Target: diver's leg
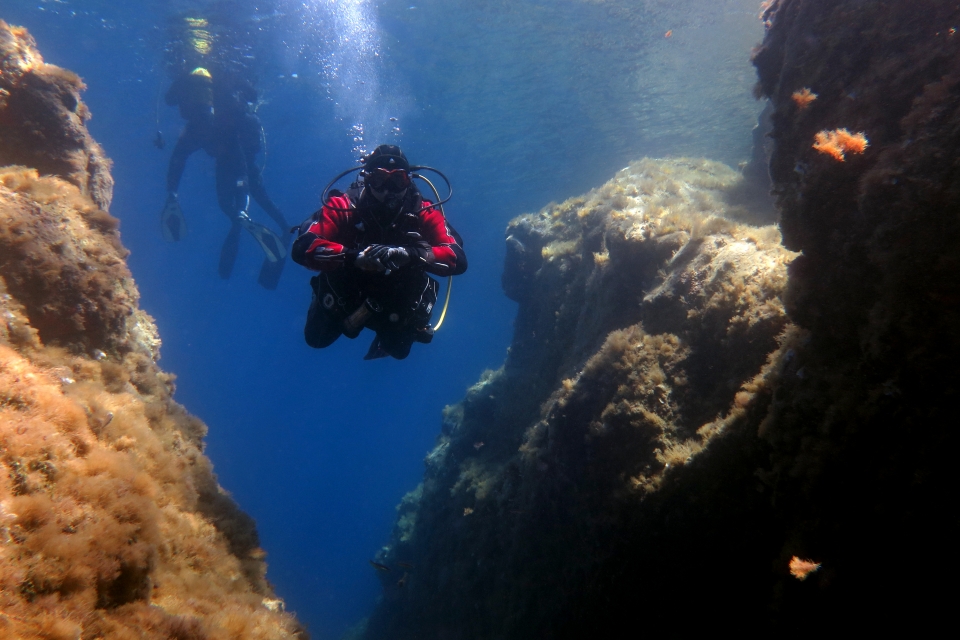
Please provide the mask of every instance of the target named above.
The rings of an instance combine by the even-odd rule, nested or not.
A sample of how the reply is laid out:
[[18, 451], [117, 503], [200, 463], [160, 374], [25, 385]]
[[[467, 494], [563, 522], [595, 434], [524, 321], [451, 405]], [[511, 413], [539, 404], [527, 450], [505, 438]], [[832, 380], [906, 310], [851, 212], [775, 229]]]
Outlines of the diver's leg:
[[[415, 339], [419, 342], [430, 343], [433, 333], [430, 329], [430, 321], [438, 299], [439, 289], [439, 283], [430, 276], [423, 274], [424, 278], [423, 284], [418, 288], [419, 294], [411, 300], [413, 311], [413, 329], [421, 334]], [[423, 335], [425, 330], [428, 330], [429, 337]]]
[[237, 259], [237, 254], [240, 250], [240, 232], [244, 229], [240, 224], [240, 216], [246, 209], [247, 196], [242, 181], [237, 179], [236, 167], [229, 157], [217, 156], [216, 163], [217, 202], [220, 206], [220, 210], [230, 219], [230, 229], [220, 249], [220, 263], [219, 270], [221, 278], [228, 279], [233, 272], [233, 266]]
[[273, 262], [282, 261], [286, 255], [284, 239], [266, 227], [254, 222], [249, 215], [249, 180], [246, 169], [246, 162], [236, 133], [232, 133], [222, 139], [218, 145], [218, 154], [216, 158], [216, 182], [218, 201], [221, 209], [230, 220], [238, 222], [251, 234], [261, 247], [268, 261]]
[[240, 216], [246, 209], [248, 200], [242, 174], [238, 174], [236, 162], [229, 154], [219, 154], [215, 160], [215, 175], [218, 204], [231, 223], [231, 227], [222, 245], [218, 270], [221, 278], [228, 279], [231, 275], [239, 249], [239, 244], [242, 227], [240, 221]]
[[238, 165], [238, 159], [230, 153], [222, 153], [216, 157], [215, 178], [218, 203], [222, 211], [232, 222], [236, 222], [242, 212], [246, 212], [249, 202], [245, 176]]
[[262, 169], [256, 164], [256, 156], [261, 150], [261, 125], [257, 117], [252, 114], [247, 114], [238, 128], [238, 139], [244, 158], [250, 195], [278, 225], [283, 233], [288, 232], [290, 228], [281, 211], [269, 197], [263, 184]]
[[395, 312], [386, 315], [386, 321], [377, 326], [378, 333], [379, 349], [397, 359], [403, 359], [407, 357], [413, 342], [428, 343], [432, 341], [433, 333], [429, 325], [432, 313], [437, 300], [439, 287], [435, 280], [423, 273], [407, 278], [397, 287], [396, 296], [392, 302]]
[[325, 348], [334, 342], [342, 333], [342, 320], [335, 309], [336, 301], [335, 297], [323, 283], [324, 275], [319, 275], [311, 279], [313, 294], [304, 330], [305, 343], [314, 348]]
[[251, 157], [248, 160], [248, 178], [250, 194], [253, 198], [268, 215], [277, 223], [280, 228], [282, 233], [289, 233], [290, 227], [283, 214], [277, 206], [271, 200], [265, 190], [260, 170], [255, 163], [255, 158]]
[[[438, 282], [423, 272], [407, 272], [394, 287], [393, 294], [389, 300], [385, 302], [385, 307], [390, 308], [393, 312], [385, 315], [388, 321], [384, 328], [388, 332], [404, 332], [414, 337], [420, 331], [429, 328], [432, 315], [438, 298], [439, 286]], [[430, 342], [421, 336], [415, 340], [422, 342]]]

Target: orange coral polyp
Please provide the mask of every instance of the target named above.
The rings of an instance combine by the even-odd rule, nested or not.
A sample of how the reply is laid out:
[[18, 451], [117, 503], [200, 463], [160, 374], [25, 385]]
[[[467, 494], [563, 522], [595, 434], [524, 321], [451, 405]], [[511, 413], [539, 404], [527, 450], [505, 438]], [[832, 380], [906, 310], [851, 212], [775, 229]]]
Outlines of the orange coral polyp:
[[811, 103], [817, 99], [818, 95], [814, 93], [808, 88], [804, 88], [794, 92], [791, 96], [792, 99], [801, 110], [807, 108]]
[[791, 575], [802, 581], [806, 579], [811, 573], [815, 572], [820, 568], [821, 564], [808, 560], [801, 559], [797, 556], [793, 556], [790, 562], [789, 567]]
[[864, 152], [868, 145], [868, 141], [863, 133], [852, 134], [845, 129], [836, 130], [838, 144], [847, 152], [860, 154]]
[[820, 152], [831, 156], [841, 162], [845, 161], [845, 153], [863, 154], [869, 143], [863, 131], [852, 135], [846, 128], [841, 129], [820, 131], [815, 136], [814, 149]]

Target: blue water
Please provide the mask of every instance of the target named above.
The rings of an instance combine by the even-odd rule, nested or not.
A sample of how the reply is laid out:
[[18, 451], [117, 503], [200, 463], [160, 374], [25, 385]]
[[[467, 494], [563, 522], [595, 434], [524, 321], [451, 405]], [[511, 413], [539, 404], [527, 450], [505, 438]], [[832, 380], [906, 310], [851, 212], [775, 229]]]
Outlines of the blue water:
[[[115, 196], [111, 212], [118, 218], [145, 309], [156, 318], [163, 340], [161, 367], [177, 376], [176, 399], [208, 424], [207, 450], [221, 483], [256, 520], [269, 563], [268, 577], [315, 638], [334, 638], [371, 610], [379, 587], [367, 560], [386, 542], [400, 497], [420, 481], [423, 456], [436, 438], [444, 405], [457, 402], [485, 368], [499, 368], [509, 344], [515, 307], [500, 291], [504, 227], [512, 217], [597, 187], [630, 161], [646, 155], [703, 155], [734, 164], [749, 157], [749, 132], [760, 106], [750, 98], [749, 49], [762, 35], [754, 0], [540, 0], [454, 0], [168, 2], [3, 0], [0, 19], [29, 28], [47, 62], [70, 68], [85, 79], [93, 134], [114, 161]], [[218, 251], [228, 226], [215, 201], [212, 160], [198, 152], [189, 161], [179, 195], [191, 232], [179, 244], [164, 243], [159, 226], [167, 161], [181, 124], [174, 108], [158, 110], [166, 150], [154, 149], [158, 93], [169, 85], [164, 52], [170, 19], [187, 11], [209, 17], [221, 41], [231, 42], [255, 74], [264, 102], [259, 112], [267, 137], [266, 188], [293, 224], [310, 215], [328, 178], [356, 163], [359, 151], [385, 142], [400, 144], [412, 162], [441, 168], [457, 190], [446, 212], [464, 240], [470, 270], [456, 279], [448, 318], [431, 346], [415, 345], [408, 360], [363, 362], [371, 334], [315, 352], [302, 339], [309, 273], [290, 262], [277, 291], [265, 291], [255, 284], [262, 254], [252, 240], [244, 238], [232, 280], [217, 276]], [[253, 217], [271, 224], [255, 206]]]

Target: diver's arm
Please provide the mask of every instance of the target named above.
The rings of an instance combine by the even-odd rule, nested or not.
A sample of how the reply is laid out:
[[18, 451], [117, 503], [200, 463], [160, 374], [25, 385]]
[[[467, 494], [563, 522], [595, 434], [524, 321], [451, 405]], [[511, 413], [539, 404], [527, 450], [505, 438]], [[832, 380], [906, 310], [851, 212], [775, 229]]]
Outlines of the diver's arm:
[[352, 265], [358, 253], [355, 249], [349, 249], [344, 245], [348, 242], [352, 230], [349, 226], [349, 213], [350, 201], [343, 197], [332, 197], [321, 211], [318, 219], [313, 222], [306, 231], [297, 238], [291, 250], [291, 255], [295, 262], [315, 271], [332, 271], [347, 265]]
[[439, 276], [452, 275], [459, 275], [465, 272], [467, 268], [467, 259], [461, 245], [454, 236], [441, 212], [433, 207], [420, 214], [420, 241], [410, 248], [416, 257], [414, 262], [419, 264], [428, 272]]

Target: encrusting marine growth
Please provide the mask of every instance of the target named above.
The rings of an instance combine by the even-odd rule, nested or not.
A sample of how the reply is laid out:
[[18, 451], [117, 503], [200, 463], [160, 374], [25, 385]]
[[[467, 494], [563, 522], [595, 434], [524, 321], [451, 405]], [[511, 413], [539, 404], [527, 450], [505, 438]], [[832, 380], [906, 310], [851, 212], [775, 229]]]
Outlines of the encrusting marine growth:
[[789, 566], [791, 575], [792, 575], [801, 581], [805, 580], [810, 574], [820, 569], [821, 564], [808, 560], [804, 560], [796, 556], [792, 556]]
[[27, 31], [0, 23], [0, 427], [0, 638], [57, 640], [93, 639], [262, 640], [306, 637], [299, 624], [282, 607], [265, 578], [266, 567], [254, 525], [219, 486], [202, 449], [206, 427], [173, 400], [173, 379], [156, 365], [160, 341], [151, 318], [138, 307], [138, 291], [127, 268], [116, 219], [108, 213], [112, 184], [108, 162], [83, 125], [89, 114], [78, 95], [83, 83], [72, 73], [44, 63]]
[[791, 98], [800, 110], [806, 109], [812, 102], [816, 100], [818, 96], [806, 87], [791, 94]]
[[[955, 591], [942, 577], [956, 575], [959, 429], [954, 428], [960, 379], [960, 177], [955, 163], [960, 131], [960, 5], [934, 0], [770, 0], [761, 7], [766, 36], [752, 56], [759, 75], [757, 94], [769, 99], [769, 172], [779, 214], [779, 229], [739, 223], [759, 216], [728, 205], [737, 175], [714, 162], [641, 160], [587, 195], [514, 219], [507, 228], [504, 290], [518, 305], [514, 339], [502, 369], [485, 374], [460, 403], [447, 408], [437, 445], [428, 455], [422, 484], [400, 502], [394, 536], [378, 557], [387, 566], [401, 559], [416, 565], [402, 588], [383, 578], [383, 600], [366, 624], [365, 638], [581, 639], [649, 634], [715, 634], [719, 628], [757, 637], [795, 634], [797, 628], [850, 628], [863, 635], [902, 626], [930, 636], [954, 623]], [[818, 98], [803, 110], [795, 97], [798, 87], [817, 87]]]
[[[436, 447], [427, 457], [423, 484], [403, 499], [393, 539], [377, 558], [383, 565], [414, 562], [402, 589], [383, 576], [384, 600], [368, 623], [365, 638], [425, 638], [458, 628], [477, 638], [590, 637], [587, 626], [570, 626], [568, 616], [589, 620], [605, 596], [582, 582], [586, 576], [606, 576], [605, 581], [624, 580], [624, 567], [652, 566], [665, 538], [692, 546], [685, 562], [677, 561], [677, 576], [694, 576], [701, 589], [721, 578], [692, 568], [722, 548], [730, 556], [756, 540], [749, 521], [724, 523], [727, 531], [711, 533], [716, 546], [683, 543], [656, 514], [691, 482], [701, 483], [689, 498], [703, 504], [722, 503], [723, 483], [707, 482], [755, 410], [754, 396], [764, 397], [780, 343], [793, 339], [780, 298], [793, 254], [782, 247], [776, 227], [744, 223], [757, 215], [727, 201], [743, 178], [723, 163], [680, 158], [634, 162], [595, 191], [514, 219], [507, 228], [504, 289], [519, 305], [513, 342], [502, 369], [485, 374], [460, 404], [447, 408]], [[654, 593], [672, 589], [642, 578], [636, 581], [636, 601], [655, 600]], [[618, 532], [617, 523], [647, 522]]]
[[841, 162], [845, 161], [845, 153], [862, 154], [868, 146], [868, 140], [863, 132], [853, 134], [844, 128], [839, 129], [820, 131], [815, 136], [813, 148], [820, 152], [831, 156]]

